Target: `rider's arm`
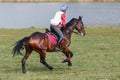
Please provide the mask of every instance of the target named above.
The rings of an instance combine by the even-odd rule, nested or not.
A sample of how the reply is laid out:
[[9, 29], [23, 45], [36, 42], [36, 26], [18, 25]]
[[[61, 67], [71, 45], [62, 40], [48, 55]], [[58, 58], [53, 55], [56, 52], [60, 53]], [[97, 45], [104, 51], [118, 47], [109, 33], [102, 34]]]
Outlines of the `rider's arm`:
[[62, 26], [65, 27], [66, 25], [66, 15], [64, 14], [61, 15], [62, 21]]

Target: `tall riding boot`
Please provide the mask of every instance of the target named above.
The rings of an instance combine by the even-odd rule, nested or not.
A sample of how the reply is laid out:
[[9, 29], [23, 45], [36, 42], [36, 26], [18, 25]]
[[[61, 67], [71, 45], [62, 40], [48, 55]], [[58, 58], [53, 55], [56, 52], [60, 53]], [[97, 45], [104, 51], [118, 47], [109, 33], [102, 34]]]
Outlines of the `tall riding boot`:
[[60, 45], [60, 44], [62, 40], [62, 38], [60, 38], [57, 45], [56, 50], [56, 51], [60, 51], [61, 50]]

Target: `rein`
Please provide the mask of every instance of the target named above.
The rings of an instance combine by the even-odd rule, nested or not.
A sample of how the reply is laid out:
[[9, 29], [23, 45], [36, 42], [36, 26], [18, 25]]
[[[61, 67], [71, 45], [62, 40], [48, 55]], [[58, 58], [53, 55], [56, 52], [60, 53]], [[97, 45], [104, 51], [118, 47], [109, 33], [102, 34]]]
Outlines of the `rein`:
[[77, 35], [81, 34], [80, 33], [75, 31], [72, 32], [75, 33]]
[[68, 28], [67, 28], [69, 31], [75, 33], [77, 35], [81, 34], [80, 33], [72, 30]]

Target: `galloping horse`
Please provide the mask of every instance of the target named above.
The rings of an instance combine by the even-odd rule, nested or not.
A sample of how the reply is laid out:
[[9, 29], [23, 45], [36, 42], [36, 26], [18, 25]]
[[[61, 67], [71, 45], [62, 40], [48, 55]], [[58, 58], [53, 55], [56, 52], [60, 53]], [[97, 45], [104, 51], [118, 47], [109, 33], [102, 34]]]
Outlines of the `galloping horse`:
[[[26, 61], [30, 55], [33, 50], [37, 52], [38, 54], [39, 52], [40, 58], [40, 62], [45, 65], [48, 69], [53, 70], [53, 67], [48, 64], [45, 59], [46, 55], [46, 52], [51, 52], [55, 51], [57, 44], [56, 42], [52, 42], [52, 40], [51, 39], [55, 40], [57, 41], [54, 35], [50, 34], [51, 33], [46, 31], [45, 33], [37, 32], [32, 33], [31, 35], [23, 38], [17, 42], [16, 42], [14, 47], [13, 48], [13, 56], [14, 58], [15, 54], [23, 54], [20, 51], [25, 48], [25, 52], [26, 51], [24, 56], [22, 60], [21, 59], [22, 65], [22, 72], [25, 73], [26, 73], [26, 70], [25, 65]], [[82, 17], [78, 16], [80, 17], [78, 19], [74, 18], [71, 19], [66, 25], [66, 27], [64, 27], [63, 26], [62, 31], [65, 37], [65, 39], [63, 39], [60, 45], [61, 49], [62, 52], [66, 55], [66, 59], [62, 61], [64, 62], [63, 63], [67, 62], [68, 64], [68, 66], [72, 66], [72, 64], [70, 60], [72, 58], [73, 54], [68, 47], [70, 46], [71, 40], [71, 36], [74, 31], [75, 28], [83, 37], [85, 34], [84, 25], [82, 21]], [[53, 38], [50, 38], [51, 35]]]

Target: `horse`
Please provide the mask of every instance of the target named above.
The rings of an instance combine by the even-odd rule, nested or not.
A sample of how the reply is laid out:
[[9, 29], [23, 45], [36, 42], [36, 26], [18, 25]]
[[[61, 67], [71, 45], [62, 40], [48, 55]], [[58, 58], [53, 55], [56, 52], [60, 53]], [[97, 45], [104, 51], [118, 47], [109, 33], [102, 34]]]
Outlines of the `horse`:
[[[41, 63], [46, 66], [49, 70], [53, 70], [54, 68], [47, 63], [45, 59], [46, 57], [46, 52], [54, 52], [56, 48], [57, 44], [57, 41], [56, 36], [55, 36], [52, 34], [51, 33], [47, 28], [46, 31], [47, 32], [35, 32], [33, 33], [29, 36], [27, 36], [23, 38], [15, 43], [12, 51], [13, 55], [13, 57], [17, 54], [19, 54], [24, 55], [21, 52], [21, 50], [25, 49], [25, 54], [21, 61], [22, 65], [22, 73], [26, 73], [27, 72], [26, 70], [26, 66], [25, 68], [26, 61], [32, 52], [33, 51], [37, 52], [38, 54], [39, 52], [40, 59], [40, 63]], [[72, 33], [76, 33], [81, 35], [84, 36], [86, 34], [84, 29], [84, 25], [82, 19], [82, 18], [80, 15], [78, 19], [76, 18], [72, 18], [66, 25], [66, 27], [61, 28], [63, 34], [65, 38], [64, 38], [60, 44], [61, 50], [61, 52], [65, 54], [66, 58], [67, 59], [65, 59], [61, 62], [63, 63], [67, 62], [68, 64], [68, 66], [72, 66], [71, 59], [73, 57], [73, 53], [69, 48], [69, 47], [71, 43], [71, 37]], [[74, 32], [74, 29], [78, 30], [76, 31], [78, 32]]]

